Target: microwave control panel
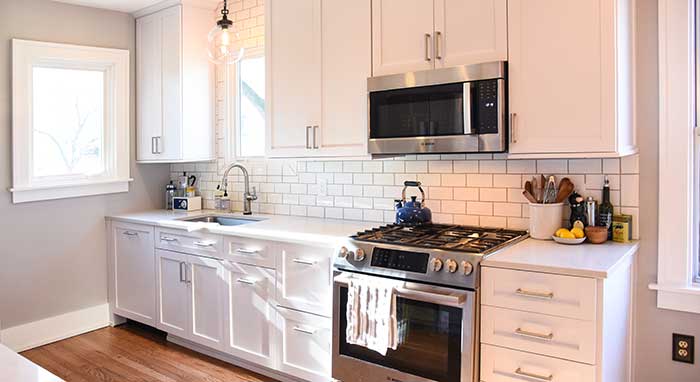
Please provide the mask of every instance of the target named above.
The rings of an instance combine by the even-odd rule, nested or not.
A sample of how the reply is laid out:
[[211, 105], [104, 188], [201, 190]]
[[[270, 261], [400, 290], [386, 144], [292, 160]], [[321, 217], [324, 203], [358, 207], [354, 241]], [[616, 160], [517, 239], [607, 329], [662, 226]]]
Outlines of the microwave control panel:
[[476, 123], [475, 130], [480, 134], [494, 134], [498, 133], [499, 121], [499, 80], [486, 80], [473, 83], [472, 89], [472, 93], [474, 100], [472, 107], [476, 109], [475, 119], [472, 123]]

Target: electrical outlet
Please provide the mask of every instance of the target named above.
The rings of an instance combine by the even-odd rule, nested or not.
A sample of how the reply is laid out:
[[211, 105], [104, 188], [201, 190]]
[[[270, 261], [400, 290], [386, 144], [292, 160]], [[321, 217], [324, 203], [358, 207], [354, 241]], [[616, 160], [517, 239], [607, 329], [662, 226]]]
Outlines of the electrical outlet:
[[694, 362], [694, 336], [685, 335], [673, 333], [673, 354], [672, 359], [675, 361], [693, 364]]

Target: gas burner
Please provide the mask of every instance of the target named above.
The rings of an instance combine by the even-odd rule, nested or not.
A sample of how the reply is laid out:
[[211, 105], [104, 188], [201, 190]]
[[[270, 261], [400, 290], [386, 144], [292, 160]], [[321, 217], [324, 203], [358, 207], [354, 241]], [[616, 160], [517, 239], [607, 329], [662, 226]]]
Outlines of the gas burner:
[[408, 246], [422, 248], [447, 250], [477, 254], [487, 254], [523, 238], [527, 236], [527, 232], [514, 230], [453, 225], [433, 224], [414, 226], [405, 226], [392, 224], [361, 232], [351, 237], [354, 240], [371, 243], [378, 243]]

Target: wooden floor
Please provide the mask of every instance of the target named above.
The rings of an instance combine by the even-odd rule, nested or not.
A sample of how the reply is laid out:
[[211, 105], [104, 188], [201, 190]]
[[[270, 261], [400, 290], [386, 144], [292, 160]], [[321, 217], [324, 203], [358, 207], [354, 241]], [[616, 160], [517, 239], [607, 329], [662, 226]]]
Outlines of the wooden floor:
[[133, 323], [128, 323], [115, 328], [109, 327], [23, 352], [22, 355], [60, 377], [68, 382], [198, 382], [274, 382], [274, 380], [197, 353], [166, 341], [164, 333]]

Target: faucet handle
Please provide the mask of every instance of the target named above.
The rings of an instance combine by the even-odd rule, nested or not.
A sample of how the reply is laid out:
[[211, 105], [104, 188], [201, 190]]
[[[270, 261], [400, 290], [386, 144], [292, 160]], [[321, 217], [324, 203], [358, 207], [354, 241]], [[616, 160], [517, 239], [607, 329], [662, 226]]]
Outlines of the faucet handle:
[[252, 192], [247, 196], [249, 200], [257, 200], [258, 198], [256, 191], [256, 187], [254, 186], [252, 186]]

